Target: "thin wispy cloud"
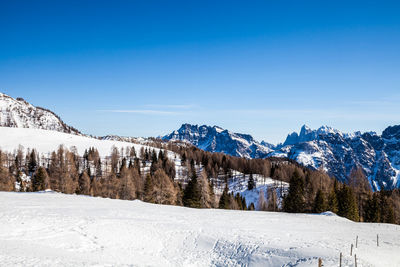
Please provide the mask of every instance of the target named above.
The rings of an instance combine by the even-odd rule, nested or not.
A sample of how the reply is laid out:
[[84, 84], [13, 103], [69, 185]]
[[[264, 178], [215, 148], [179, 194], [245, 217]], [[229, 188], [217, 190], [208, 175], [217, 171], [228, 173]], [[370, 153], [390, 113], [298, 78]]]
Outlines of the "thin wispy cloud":
[[121, 113], [130, 113], [148, 115], [178, 115], [179, 113], [180, 112], [170, 111], [161, 110], [143, 109], [136, 109], [132, 110], [128, 109], [126, 110], [120, 109], [116, 110], [98, 110], [102, 112]]
[[174, 109], [190, 109], [196, 107], [196, 105], [190, 104], [179, 104], [181, 105], [175, 104], [168, 104], [164, 105], [156, 104], [146, 104], [148, 105], [144, 105], [144, 107], [151, 108], [157, 108]]

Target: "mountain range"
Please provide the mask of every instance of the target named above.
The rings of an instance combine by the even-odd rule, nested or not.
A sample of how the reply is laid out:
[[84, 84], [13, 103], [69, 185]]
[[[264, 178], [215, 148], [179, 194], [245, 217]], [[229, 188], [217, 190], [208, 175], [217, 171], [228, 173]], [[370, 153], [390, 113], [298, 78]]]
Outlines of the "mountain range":
[[[295, 132], [288, 135], [286, 139], [282, 144], [274, 145], [264, 141], [259, 142], [248, 134], [235, 133], [217, 126], [183, 124], [180, 128], [160, 138], [166, 141], [182, 141], [193, 145], [201, 149], [212, 152], [219, 152], [234, 156], [249, 158], [284, 157], [294, 160], [303, 165], [315, 169], [322, 169], [339, 180], [346, 181], [352, 169], [359, 166], [364, 170], [373, 190], [400, 188], [400, 125], [387, 127], [380, 135], [374, 132], [363, 133], [359, 132], [348, 134], [326, 126], [313, 130], [304, 125], [299, 133]], [[33, 106], [21, 98], [15, 99], [0, 92], [0, 126], [7, 127], [29, 128], [50, 130], [77, 135], [83, 135], [76, 129], [66, 124], [53, 112], [44, 108]], [[113, 136], [109, 135], [98, 139], [125, 141], [137, 141], [137, 138]]]
[[315, 169], [322, 169], [339, 180], [345, 182], [353, 168], [362, 167], [371, 185], [374, 190], [400, 188], [400, 126], [393, 126], [386, 128], [380, 136], [374, 132], [363, 133], [359, 132], [348, 134], [326, 126], [313, 130], [304, 125], [299, 133], [295, 132], [288, 135], [284, 143], [275, 146], [264, 141], [260, 142], [256, 141], [251, 135], [234, 133], [217, 126], [195, 125], [183, 124], [179, 129], [162, 137], [163, 140], [187, 142], [201, 149], [212, 152], [220, 152], [235, 156], [251, 158], [284, 157], [294, 160], [303, 165]]

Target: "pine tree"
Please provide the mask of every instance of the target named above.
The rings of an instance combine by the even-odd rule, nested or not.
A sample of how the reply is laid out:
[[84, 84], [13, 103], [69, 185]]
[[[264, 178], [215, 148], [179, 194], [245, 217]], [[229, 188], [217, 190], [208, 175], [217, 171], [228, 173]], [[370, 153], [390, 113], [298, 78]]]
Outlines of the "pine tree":
[[228, 188], [227, 185], [226, 185], [224, 190], [220, 198], [219, 203], [219, 209], [229, 209], [230, 203], [230, 197], [228, 192]]
[[317, 192], [314, 203], [313, 212], [316, 213], [321, 213], [326, 211], [327, 210], [327, 206], [326, 202], [325, 195], [321, 189], [320, 188]]
[[197, 176], [195, 171], [193, 170], [191, 179], [184, 190], [183, 201], [184, 206], [188, 207], [197, 208], [201, 208], [201, 202], [200, 204], [201, 198], [201, 193], [197, 179]]
[[364, 209], [365, 215], [364, 213], [364, 218], [366, 222], [379, 222], [380, 220], [380, 210], [379, 199], [376, 193], [375, 193], [367, 200], [366, 205]]
[[146, 177], [144, 187], [144, 201], [154, 203], [154, 200], [152, 195], [153, 187], [153, 183], [152, 178], [150, 174], [147, 174]]
[[37, 167], [37, 163], [35, 150], [32, 150], [29, 156], [28, 171], [30, 175], [34, 173], [36, 171]]
[[303, 179], [300, 175], [300, 173], [296, 170], [293, 174], [290, 180], [289, 185], [289, 191], [287, 195], [284, 199], [284, 211], [294, 213], [299, 213], [304, 212], [305, 206], [305, 202], [304, 183]]
[[248, 182], [248, 190], [254, 190], [252, 189], [256, 188], [256, 183], [253, 177], [253, 175], [251, 172], [250, 175]]
[[46, 189], [46, 184], [48, 183], [48, 179], [49, 179], [46, 171], [43, 167], [39, 167], [39, 168], [33, 177], [32, 186], [33, 191], [41, 191]]
[[337, 212], [338, 214], [338, 205], [337, 194], [333, 188], [329, 194], [328, 199], [328, 209], [332, 212], [336, 214]]
[[344, 217], [354, 221], [358, 221], [359, 220], [358, 207], [356, 200], [355, 195], [351, 187], [347, 186], [348, 185], [343, 185], [341, 189], [339, 190], [338, 199], [338, 208], [339, 206], [338, 215]]

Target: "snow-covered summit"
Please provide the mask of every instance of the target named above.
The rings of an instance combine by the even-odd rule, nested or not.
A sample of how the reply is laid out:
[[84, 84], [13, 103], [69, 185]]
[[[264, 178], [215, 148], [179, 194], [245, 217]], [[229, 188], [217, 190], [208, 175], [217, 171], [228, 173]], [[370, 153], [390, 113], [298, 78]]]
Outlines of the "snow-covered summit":
[[264, 142], [260, 143], [254, 139], [251, 135], [245, 134], [235, 133], [217, 126], [215, 126], [183, 124], [179, 129], [174, 131], [170, 134], [162, 137], [163, 140], [180, 141], [187, 142], [200, 148], [206, 151], [215, 152], [220, 152], [235, 156], [250, 158], [260, 158], [265, 157], [271, 150], [272, 145]]
[[0, 126], [6, 127], [23, 128], [28, 128], [50, 130], [67, 133], [76, 134], [80, 134], [80, 132], [74, 128], [66, 124], [55, 114], [51, 111], [40, 107], [35, 107], [20, 97], [15, 99], [3, 93], [0, 93]]
[[381, 136], [374, 132], [366, 132], [344, 133], [331, 127], [324, 126], [312, 131], [308, 126], [303, 126], [299, 134], [295, 132], [289, 135], [284, 143], [267, 156], [287, 157], [296, 161], [305, 166], [317, 169], [322, 168], [331, 175], [342, 181], [347, 181], [351, 170], [356, 167], [361, 167], [367, 176], [371, 185], [375, 190], [386, 189], [391, 189], [400, 187], [400, 126], [391, 126], [384, 130]]

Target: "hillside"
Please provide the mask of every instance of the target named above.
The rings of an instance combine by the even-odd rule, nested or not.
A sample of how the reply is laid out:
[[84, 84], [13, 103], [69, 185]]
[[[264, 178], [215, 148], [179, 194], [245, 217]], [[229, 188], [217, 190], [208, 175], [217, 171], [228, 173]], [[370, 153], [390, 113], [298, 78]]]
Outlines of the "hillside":
[[[353, 251], [357, 254], [358, 266], [399, 266], [400, 226], [380, 224], [355, 223], [333, 215], [308, 215], [265, 212], [252, 212], [205, 209], [193, 209], [144, 203], [140, 201], [124, 201], [54, 193], [12, 193], [0, 192], [0, 209], [2, 213], [0, 220], [0, 260], [4, 266], [16, 265], [21, 266], [126, 266], [134, 264], [136, 266], [317, 266], [318, 258], [322, 258], [324, 266], [338, 266], [339, 253], [343, 252], [343, 266], [353, 266], [354, 257], [349, 256], [351, 243], [355, 243], [355, 236], [359, 235], [358, 248]], [[376, 248], [376, 234], [379, 234], [380, 246]]]
[[80, 132], [74, 128], [64, 123], [56, 114], [49, 110], [40, 107], [36, 107], [32, 105], [23, 99], [19, 98], [15, 99], [3, 93], [0, 93], [0, 126], [22, 128], [28, 128], [50, 130], [67, 133], [76, 134], [80, 134]]
[[41, 154], [46, 154], [56, 150], [60, 145], [64, 145], [67, 148], [75, 147], [80, 155], [83, 155], [84, 151], [92, 147], [96, 148], [101, 156], [105, 157], [110, 155], [113, 145], [119, 149], [129, 147], [134, 147], [138, 152], [143, 145], [133, 143], [109, 140], [102, 140], [85, 136], [81, 136], [54, 131], [28, 128], [20, 128], [0, 127], [0, 135], [1, 139], [0, 144], [0, 149], [6, 151], [11, 152], [17, 149], [20, 144], [24, 149], [33, 148]]

